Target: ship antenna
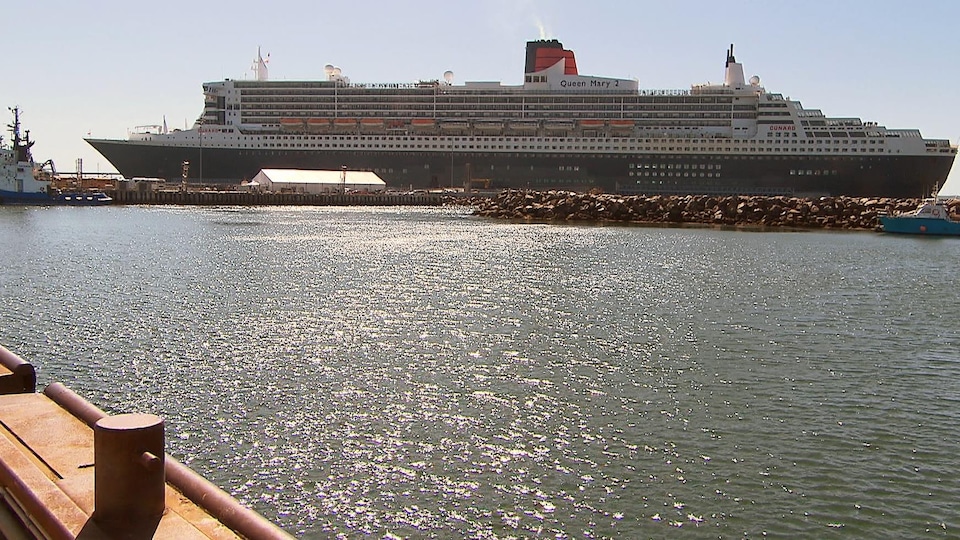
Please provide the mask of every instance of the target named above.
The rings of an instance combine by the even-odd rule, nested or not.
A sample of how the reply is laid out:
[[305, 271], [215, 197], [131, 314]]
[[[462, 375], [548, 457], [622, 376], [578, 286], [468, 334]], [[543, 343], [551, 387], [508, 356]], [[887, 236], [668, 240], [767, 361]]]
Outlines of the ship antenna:
[[34, 143], [29, 138], [29, 130], [26, 131], [24, 137], [21, 139], [20, 130], [20, 109], [16, 106], [12, 108], [8, 108], [14, 115], [14, 123], [7, 126], [11, 129], [13, 136], [13, 148], [18, 162], [31, 161], [30, 150]]
[[8, 110], [14, 114], [14, 123], [7, 126], [12, 130], [13, 138], [13, 144], [15, 149], [19, 148], [20, 142], [20, 123], [19, 116], [20, 112], [19, 107], [15, 107], [9, 108], [8, 106]]

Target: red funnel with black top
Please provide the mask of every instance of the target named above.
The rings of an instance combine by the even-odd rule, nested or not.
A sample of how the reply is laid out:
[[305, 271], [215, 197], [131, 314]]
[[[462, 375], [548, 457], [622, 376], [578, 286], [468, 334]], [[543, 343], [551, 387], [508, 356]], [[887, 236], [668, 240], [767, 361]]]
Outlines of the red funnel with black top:
[[564, 75], [578, 75], [575, 58], [573, 51], [564, 49], [562, 45], [559, 41], [555, 40], [540, 40], [527, 42], [526, 53], [525, 74], [540, 72], [554, 65], [561, 60], [565, 60], [564, 69]]

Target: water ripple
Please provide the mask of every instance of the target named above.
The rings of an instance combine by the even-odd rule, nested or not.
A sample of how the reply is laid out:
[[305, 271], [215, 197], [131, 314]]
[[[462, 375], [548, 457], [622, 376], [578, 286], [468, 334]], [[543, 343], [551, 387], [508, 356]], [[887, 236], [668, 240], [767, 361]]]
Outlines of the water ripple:
[[109, 412], [154, 412], [167, 418], [169, 451], [244, 501], [300, 537], [632, 538], [673, 536], [678, 528], [696, 536], [902, 537], [953, 534], [958, 508], [958, 353], [956, 270], [960, 241], [917, 241], [863, 233], [750, 233], [696, 229], [525, 225], [477, 220], [456, 209], [244, 208], [108, 208], [97, 209], [0, 209], [0, 247], [6, 255], [0, 290], [4, 307], [0, 341], [37, 365], [42, 384], [60, 380]]

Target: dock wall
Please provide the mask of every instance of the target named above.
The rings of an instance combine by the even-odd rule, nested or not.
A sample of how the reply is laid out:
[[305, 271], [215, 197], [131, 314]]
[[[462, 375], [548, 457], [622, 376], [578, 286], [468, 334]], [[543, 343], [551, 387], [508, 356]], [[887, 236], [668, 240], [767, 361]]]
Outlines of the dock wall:
[[120, 190], [107, 193], [114, 199], [113, 204], [134, 205], [266, 206], [290, 205], [295, 206], [438, 206], [442, 204], [442, 195], [433, 193], [333, 194], [280, 193], [266, 193], [227, 191], [145, 191]]

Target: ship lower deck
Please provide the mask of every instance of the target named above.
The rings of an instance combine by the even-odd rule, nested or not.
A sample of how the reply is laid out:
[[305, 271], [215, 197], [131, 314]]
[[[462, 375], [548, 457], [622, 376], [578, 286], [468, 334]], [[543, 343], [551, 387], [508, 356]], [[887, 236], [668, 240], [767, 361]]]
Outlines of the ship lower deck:
[[955, 154], [851, 156], [828, 155], [624, 154], [437, 152], [398, 152], [390, 151], [205, 148], [164, 146], [108, 140], [88, 140], [125, 178], [148, 177], [180, 181], [187, 161], [187, 179], [192, 182], [235, 183], [251, 179], [262, 169], [273, 168], [370, 170], [376, 172], [391, 189], [457, 188], [464, 187], [590, 190], [630, 194], [755, 194], [808, 196], [827, 195], [913, 197], [928, 195], [933, 188], [945, 181], [954, 160]]

